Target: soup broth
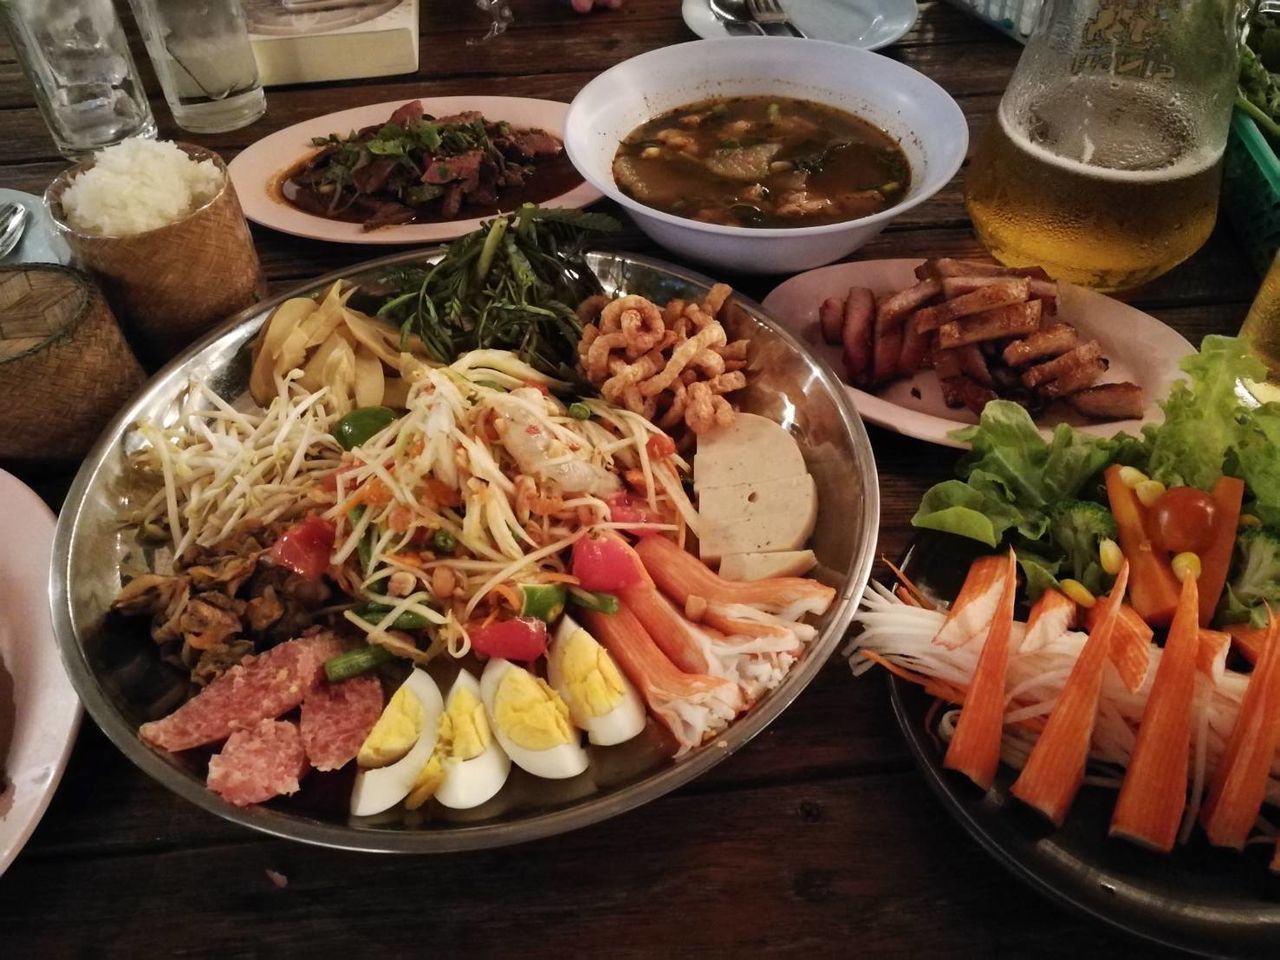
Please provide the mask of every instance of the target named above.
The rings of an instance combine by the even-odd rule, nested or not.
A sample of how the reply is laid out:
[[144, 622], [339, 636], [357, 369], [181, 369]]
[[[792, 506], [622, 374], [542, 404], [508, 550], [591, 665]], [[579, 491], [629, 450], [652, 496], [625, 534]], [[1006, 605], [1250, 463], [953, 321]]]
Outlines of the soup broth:
[[621, 142], [613, 163], [614, 178], [621, 190], [643, 204], [672, 214], [711, 223], [753, 227], [798, 227], [834, 223], [866, 216], [894, 205], [910, 189], [910, 167], [899, 144], [880, 128], [848, 112], [811, 101], [781, 97], [744, 96], [703, 100], [671, 110], [639, 126]]

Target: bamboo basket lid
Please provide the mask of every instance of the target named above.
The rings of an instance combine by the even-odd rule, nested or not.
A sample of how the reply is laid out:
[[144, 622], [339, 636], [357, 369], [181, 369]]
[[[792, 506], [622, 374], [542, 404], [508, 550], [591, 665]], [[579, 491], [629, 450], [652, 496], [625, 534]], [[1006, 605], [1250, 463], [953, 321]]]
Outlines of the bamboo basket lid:
[[44, 264], [0, 267], [0, 409], [6, 413], [6, 429], [0, 432], [0, 459], [61, 459], [82, 456], [121, 406], [144, 382], [143, 372], [100, 291], [84, 273], [65, 267]]

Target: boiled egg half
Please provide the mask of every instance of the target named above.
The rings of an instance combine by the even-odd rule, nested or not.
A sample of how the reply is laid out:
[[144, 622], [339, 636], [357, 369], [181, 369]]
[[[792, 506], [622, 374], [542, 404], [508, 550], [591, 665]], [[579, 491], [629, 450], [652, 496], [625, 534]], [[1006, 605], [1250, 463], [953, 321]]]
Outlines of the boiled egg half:
[[439, 726], [444, 704], [437, 684], [425, 671], [415, 668], [396, 691], [361, 747], [357, 759], [359, 767], [351, 795], [351, 813], [357, 816], [368, 816], [384, 812], [405, 799], [432, 758], [437, 743]]
[[632, 684], [621, 672], [607, 650], [586, 630], [567, 616], [563, 616], [548, 650], [548, 680], [568, 707], [573, 723], [586, 732], [591, 743], [604, 746], [622, 743], [638, 735], [646, 726], [646, 712], [640, 697]]
[[565, 779], [580, 775], [588, 766], [588, 756], [579, 741], [579, 734], [571, 721], [569, 709], [557, 693], [542, 679], [505, 659], [493, 658], [487, 664], [480, 680], [481, 694], [495, 737], [513, 762], [532, 775], [549, 779]]
[[452, 809], [470, 809], [486, 802], [502, 788], [509, 774], [511, 761], [493, 735], [481, 697], [481, 685], [470, 672], [461, 669], [445, 701], [445, 711], [440, 720], [440, 734], [435, 755], [439, 760], [443, 779], [433, 794], [440, 803]]

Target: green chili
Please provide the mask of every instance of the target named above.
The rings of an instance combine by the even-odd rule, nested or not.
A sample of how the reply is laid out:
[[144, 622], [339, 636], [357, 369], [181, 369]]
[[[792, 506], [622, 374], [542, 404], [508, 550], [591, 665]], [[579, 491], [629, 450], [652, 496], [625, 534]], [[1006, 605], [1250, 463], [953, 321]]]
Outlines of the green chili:
[[343, 416], [334, 427], [333, 435], [345, 450], [351, 450], [363, 444], [397, 419], [397, 414], [386, 406], [369, 406], [355, 409]]

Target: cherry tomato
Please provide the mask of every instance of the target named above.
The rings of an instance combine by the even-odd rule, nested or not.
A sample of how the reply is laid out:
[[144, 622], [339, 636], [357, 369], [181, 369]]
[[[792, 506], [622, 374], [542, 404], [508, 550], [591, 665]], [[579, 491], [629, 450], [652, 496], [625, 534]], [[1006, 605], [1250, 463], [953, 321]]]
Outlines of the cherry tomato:
[[651, 459], [658, 460], [665, 460], [675, 455], [676, 449], [674, 441], [668, 436], [664, 434], [655, 434], [650, 437], [646, 443], [646, 450]]
[[547, 646], [547, 625], [540, 619], [521, 617], [471, 627], [467, 630], [474, 651], [481, 655], [519, 661], [532, 661], [545, 654]]
[[594, 592], [615, 592], [640, 580], [640, 572], [636, 555], [617, 536], [587, 534], [575, 542], [572, 551], [572, 574], [579, 579], [581, 588]]
[[1158, 498], [1151, 509], [1152, 533], [1157, 545], [1171, 553], [1193, 552], [1198, 553], [1207, 547], [1213, 540], [1217, 509], [1216, 503], [1210, 495], [1194, 487], [1185, 486], [1170, 488]]
[[328, 569], [330, 556], [335, 540], [335, 529], [333, 523], [320, 517], [311, 517], [296, 524], [285, 530], [269, 551], [269, 557], [275, 563], [311, 580], [317, 579]]

